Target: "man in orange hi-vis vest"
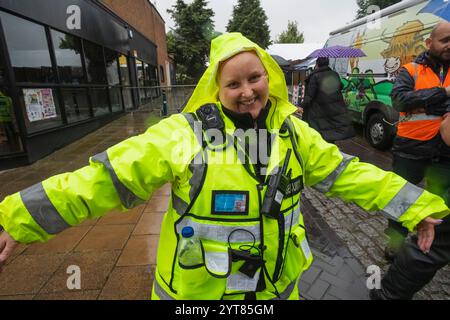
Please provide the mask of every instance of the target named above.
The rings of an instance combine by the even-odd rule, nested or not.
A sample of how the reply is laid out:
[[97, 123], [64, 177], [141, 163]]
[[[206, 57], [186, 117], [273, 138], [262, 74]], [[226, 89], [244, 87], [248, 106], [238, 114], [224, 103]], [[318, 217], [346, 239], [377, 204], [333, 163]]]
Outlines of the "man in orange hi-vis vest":
[[[433, 30], [426, 43], [429, 50], [418, 56], [414, 62], [405, 65], [401, 70], [393, 87], [392, 96], [393, 105], [401, 114], [397, 135], [394, 141], [393, 152], [393, 171], [412, 183], [417, 184], [425, 179], [425, 186], [427, 190], [440, 196], [449, 204], [450, 192], [450, 147], [443, 140], [450, 140], [450, 115], [450, 74], [449, 70], [450, 58], [450, 22], [440, 22]], [[390, 256], [390, 249], [394, 249], [393, 262], [387, 273], [381, 282], [381, 289], [371, 291], [371, 299], [409, 299], [432, 279], [437, 270], [449, 263], [450, 259], [450, 220], [446, 217], [442, 224], [436, 228], [436, 239], [429, 252], [424, 253], [418, 248], [416, 236], [404, 241], [407, 231], [394, 221], [389, 221], [389, 226], [387, 230], [390, 240], [386, 252], [386, 256]]]

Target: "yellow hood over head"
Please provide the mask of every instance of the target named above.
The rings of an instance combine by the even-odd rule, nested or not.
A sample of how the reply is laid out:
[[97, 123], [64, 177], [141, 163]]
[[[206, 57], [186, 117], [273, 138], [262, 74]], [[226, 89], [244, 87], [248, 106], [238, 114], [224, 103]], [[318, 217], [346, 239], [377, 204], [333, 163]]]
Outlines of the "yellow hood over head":
[[219, 100], [218, 96], [219, 88], [216, 79], [220, 64], [239, 53], [246, 51], [254, 51], [258, 56], [262, 62], [268, 75], [269, 81], [269, 96], [277, 98], [288, 102], [288, 93], [284, 75], [281, 69], [274, 59], [264, 50], [255, 43], [246, 38], [240, 33], [226, 33], [212, 40], [210, 54], [210, 63], [197, 85], [183, 112], [193, 112], [206, 103], [217, 103]]

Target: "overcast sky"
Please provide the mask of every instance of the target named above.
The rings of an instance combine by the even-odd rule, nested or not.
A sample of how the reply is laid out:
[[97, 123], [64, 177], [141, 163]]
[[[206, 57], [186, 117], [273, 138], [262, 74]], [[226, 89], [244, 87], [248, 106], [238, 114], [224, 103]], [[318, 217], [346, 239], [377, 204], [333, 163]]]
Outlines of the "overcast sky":
[[[355, 18], [357, 9], [356, 0], [342, 0], [338, 1], [330, 0], [261, 0], [261, 4], [267, 15], [272, 40], [283, 31], [287, 28], [288, 20], [297, 21], [300, 31], [304, 32], [305, 42], [326, 42], [330, 32], [344, 26]], [[226, 32], [226, 26], [232, 14], [233, 6], [237, 4], [238, 0], [209, 0], [208, 7], [212, 9], [215, 13], [214, 19], [216, 31]], [[166, 32], [175, 25], [166, 10], [175, 4], [177, 0], [151, 0], [156, 6], [166, 23]], [[192, 2], [192, 0], [185, 0], [186, 4]]]

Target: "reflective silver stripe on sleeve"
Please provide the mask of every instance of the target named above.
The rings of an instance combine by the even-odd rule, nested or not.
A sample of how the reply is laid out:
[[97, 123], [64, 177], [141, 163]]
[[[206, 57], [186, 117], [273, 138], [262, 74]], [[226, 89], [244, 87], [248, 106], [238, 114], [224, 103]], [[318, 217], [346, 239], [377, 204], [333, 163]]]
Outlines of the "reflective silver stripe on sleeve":
[[20, 195], [25, 207], [38, 225], [47, 233], [53, 235], [61, 232], [71, 226], [61, 217], [61, 216], [48, 197], [41, 182], [20, 192]]
[[385, 207], [382, 211], [383, 214], [389, 218], [398, 221], [401, 215], [402, 215], [416, 202], [419, 197], [423, 194], [424, 190], [408, 182], [405, 185], [395, 196]]
[[160, 300], [176, 300], [172, 297], [161, 287], [156, 279], [156, 277], [154, 281], [155, 285], [154, 290]]
[[106, 151], [92, 157], [93, 162], [102, 163], [106, 167], [108, 171], [122, 204], [128, 209], [130, 209], [136, 206], [145, 202], [145, 201], [139, 198], [120, 181], [111, 164]]
[[288, 300], [291, 295], [295, 287], [295, 281], [289, 284], [285, 290], [285, 291], [282, 292], [279, 297], [270, 300]]
[[429, 115], [422, 113], [418, 113], [420, 114], [412, 114], [405, 116], [400, 116], [400, 119], [398, 119], [402, 122], [411, 121], [415, 121], [434, 120], [440, 119], [443, 117], [433, 115]]
[[341, 162], [336, 168], [333, 172], [332, 172], [323, 180], [317, 184], [313, 186], [313, 188], [323, 193], [329, 192], [336, 180], [342, 172], [346, 169], [348, 165], [355, 157], [341, 152], [343, 158]]

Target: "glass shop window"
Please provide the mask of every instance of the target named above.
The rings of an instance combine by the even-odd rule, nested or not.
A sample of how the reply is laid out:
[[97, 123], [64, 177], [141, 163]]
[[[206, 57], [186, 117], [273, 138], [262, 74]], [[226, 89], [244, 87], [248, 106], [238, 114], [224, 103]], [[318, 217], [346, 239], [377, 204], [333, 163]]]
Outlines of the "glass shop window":
[[88, 83], [99, 84], [107, 84], [105, 65], [104, 60], [103, 51], [102, 47], [96, 44], [92, 43], [88, 41], [83, 41], [84, 45], [84, 51], [85, 55], [86, 67], [88, 78]]
[[42, 83], [54, 83], [56, 79], [52, 66], [47, 39], [44, 27], [35, 23], [29, 21], [4, 12], [0, 10], [0, 16], [2, 23], [12, 66], [14, 71], [17, 82]]
[[81, 56], [82, 48], [80, 39], [74, 36], [53, 30], [51, 30], [51, 34], [54, 48], [58, 71], [62, 83], [79, 84], [84, 82], [84, 74]]
[[109, 106], [108, 96], [108, 92], [107, 89], [101, 88], [91, 88], [90, 91], [90, 95], [93, 107], [94, 116], [96, 117], [110, 113]]
[[118, 63], [120, 55], [120, 54], [116, 52], [106, 48], [104, 50], [105, 53], [106, 69], [108, 84], [111, 85], [120, 85], [119, 65]]
[[68, 123], [72, 123], [84, 120], [90, 118], [90, 111], [89, 102], [86, 89], [82, 88], [69, 88], [67, 89], [62, 89], [62, 94], [64, 101], [66, 114]]
[[130, 77], [129, 72], [128, 61], [127, 56], [123, 55], [120, 55], [119, 60], [120, 70], [121, 82], [123, 86], [127, 86], [130, 85]]

